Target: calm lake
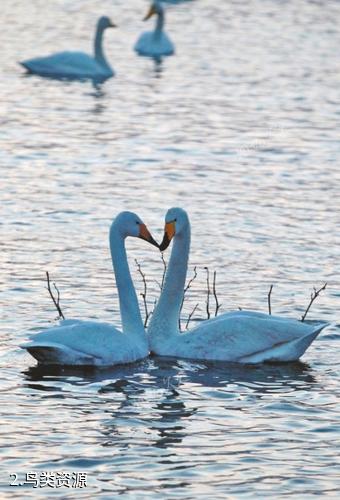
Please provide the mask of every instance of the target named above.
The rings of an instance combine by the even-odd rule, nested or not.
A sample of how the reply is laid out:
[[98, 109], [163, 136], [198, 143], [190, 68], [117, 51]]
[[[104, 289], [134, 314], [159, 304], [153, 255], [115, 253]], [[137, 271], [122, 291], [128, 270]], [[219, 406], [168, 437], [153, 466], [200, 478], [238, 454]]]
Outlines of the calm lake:
[[[317, 495], [339, 497], [340, 397], [339, 351], [340, 345], [340, 1], [219, 0], [194, 0], [167, 6], [166, 30], [176, 47], [176, 54], [159, 64], [135, 54], [132, 47], [141, 32], [152, 29], [155, 19], [143, 22], [149, 3], [142, 0], [54, 0], [1, 0], [0, 157], [0, 263], [0, 364], [1, 498], [35, 498], [39, 495], [67, 498], [140, 499], [313, 498]], [[193, 322], [206, 317], [206, 266], [217, 273], [217, 290], [222, 312], [244, 307], [267, 312], [267, 293], [272, 283], [272, 312], [300, 319], [314, 289], [329, 284], [312, 306], [307, 319], [330, 322], [298, 363], [250, 366], [195, 362], [154, 357], [136, 364], [104, 370], [39, 369], [34, 359], [18, 347], [29, 335], [54, 324], [57, 314], [46, 289], [45, 271], [49, 271], [60, 290], [62, 307], [66, 318], [95, 319], [121, 325], [108, 244], [108, 232], [113, 217], [123, 209], [138, 212], [159, 242], [162, 236], [165, 211], [172, 206], [183, 206], [191, 216], [192, 230], [189, 277], [197, 265], [198, 276], [189, 292], [183, 312], [184, 321], [198, 302]], [[100, 15], [109, 15], [119, 28], [105, 32], [104, 47], [117, 76], [96, 87], [88, 82], [66, 82], [25, 75], [20, 60], [64, 50], [92, 51], [95, 22]], [[130, 266], [139, 294], [144, 288], [134, 260], [138, 259], [147, 278], [149, 308], [158, 296], [163, 267], [158, 250], [138, 239], [127, 240]], [[17, 474], [16, 484], [23, 481], [27, 473], [47, 473], [87, 473], [87, 488], [10, 486]]]

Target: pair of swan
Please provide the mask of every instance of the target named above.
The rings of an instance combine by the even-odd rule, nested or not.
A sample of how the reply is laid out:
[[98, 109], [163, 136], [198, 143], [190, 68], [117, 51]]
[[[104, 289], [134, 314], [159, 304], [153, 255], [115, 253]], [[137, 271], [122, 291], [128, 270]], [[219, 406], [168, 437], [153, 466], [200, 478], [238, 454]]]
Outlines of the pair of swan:
[[[77, 79], [91, 79], [97, 82], [101, 82], [113, 76], [114, 72], [106, 58], [103, 49], [103, 36], [105, 29], [116, 26], [108, 17], [104, 16], [99, 18], [96, 29], [94, 44], [94, 57], [82, 52], [68, 51], [59, 52], [50, 56], [44, 57], [39, 57], [23, 61], [20, 64], [30, 73], [46, 77], [56, 78]], [[164, 10], [161, 4], [158, 0], [154, 0], [144, 20], [149, 19], [152, 15], [157, 15], [157, 21], [155, 30], [151, 32], [147, 32], [141, 35], [134, 48], [137, 53], [144, 56], [149, 56], [157, 59], [174, 53], [174, 47], [168, 36], [163, 32], [164, 20]]]
[[[192, 330], [182, 333], [178, 329], [178, 322], [186, 277], [190, 245], [190, 225], [187, 213], [179, 208], [172, 208], [167, 212], [164, 236], [161, 245], [157, 244], [144, 224], [138, 216], [130, 212], [121, 212], [112, 224], [110, 232], [110, 244], [112, 260], [118, 289], [123, 332], [110, 325], [91, 321], [69, 320], [63, 321], [58, 326], [36, 335], [30, 341], [22, 346], [41, 363], [54, 364], [107, 366], [135, 361], [145, 358], [150, 351], [159, 355], [202, 360], [216, 360], [243, 363], [258, 363], [268, 361], [294, 361], [298, 359], [327, 324], [312, 325], [287, 318], [249, 311], [239, 311], [222, 314], [212, 319], [204, 321]], [[129, 236], [142, 238], [163, 250], [174, 240], [173, 247], [162, 292], [152, 316], [147, 334], [143, 325], [127, 261], [124, 240]]]

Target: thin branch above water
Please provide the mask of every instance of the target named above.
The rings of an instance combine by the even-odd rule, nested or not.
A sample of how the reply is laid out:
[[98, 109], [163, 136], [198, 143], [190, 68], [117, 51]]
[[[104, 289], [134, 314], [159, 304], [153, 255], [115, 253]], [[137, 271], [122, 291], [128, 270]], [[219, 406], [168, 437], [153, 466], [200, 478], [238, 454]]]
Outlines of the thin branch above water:
[[314, 286], [313, 291], [311, 294], [310, 302], [309, 303], [304, 313], [301, 318], [301, 321], [302, 323], [305, 319], [309, 311], [311, 306], [320, 293], [325, 290], [327, 286], [327, 281], [321, 288], [317, 290]]
[[53, 284], [54, 288], [57, 293], [56, 299], [52, 291], [51, 286], [49, 273], [50, 272], [46, 271], [47, 289], [54, 304], [58, 312], [58, 319], [60, 318], [65, 319], [65, 318], [60, 306], [60, 293], [58, 288], [54, 282]]

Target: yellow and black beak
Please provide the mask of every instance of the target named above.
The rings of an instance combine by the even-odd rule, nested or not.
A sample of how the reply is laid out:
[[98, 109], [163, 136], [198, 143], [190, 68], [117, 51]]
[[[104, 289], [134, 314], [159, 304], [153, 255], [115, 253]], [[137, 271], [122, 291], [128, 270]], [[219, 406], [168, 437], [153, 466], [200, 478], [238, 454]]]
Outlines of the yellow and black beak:
[[158, 243], [154, 240], [151, 234], [145, 224], [140, 224], [139, 227], [139, 238], [140, 238], [150, 243], [158, 248], [160, 248], [159, 247]]
[[164, 235], [162, 242], [159, 246], [160, 251], [164, 251], [169, 245], [176, 232], [175, 221], [171, 222], [169, 222], [165, 224]]
[[153, 15], [157, 13], [155, 8], [153, 4], [152, 4], [148, 12], [144, 18], [143, 17], [143, 21], [145, 21], [152, 17]]

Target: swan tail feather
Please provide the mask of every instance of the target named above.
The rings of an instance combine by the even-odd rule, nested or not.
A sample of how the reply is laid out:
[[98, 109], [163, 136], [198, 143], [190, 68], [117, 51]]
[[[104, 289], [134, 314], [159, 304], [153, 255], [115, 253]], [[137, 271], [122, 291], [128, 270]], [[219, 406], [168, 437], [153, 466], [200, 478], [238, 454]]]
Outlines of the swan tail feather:
[[70, 365], [91, 366], [100, 364], [98, 358], [92, 355], [76, 350], [64, 345], [50, 342], [42, 343], [29, 342], [20, 346], [22, 348], [27, 350], [40, 364], [57, 365]]
[[19, 62], [20, 65], [24, 67], [27, 71], [28, 72], [32, 72], [32, 69], [29, 63], [25, 61], [23, 61]]
[[244, 363], [278, 362], [288, 362], [297, 361], [304, 353], [313, 341], [327, 324], [317, 325], [317, 326], [313, 331], [303, 336], [288, 342], [284, 342], [277, 344], [271, 348], [266, 350], [257, 352], [253, 354], [240, 358], [237, 362]]

